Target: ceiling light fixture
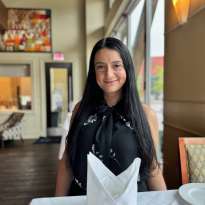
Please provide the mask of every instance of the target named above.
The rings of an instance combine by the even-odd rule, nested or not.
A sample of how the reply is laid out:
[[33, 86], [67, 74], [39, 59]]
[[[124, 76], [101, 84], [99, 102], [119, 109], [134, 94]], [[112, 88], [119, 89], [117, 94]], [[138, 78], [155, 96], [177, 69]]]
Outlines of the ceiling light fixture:
[[183, 24], [186, 23], [188, 18], [190, 5], [190, 0], [172, 0], [173, 5], [175, 9], [177, 17], [179, 24]]

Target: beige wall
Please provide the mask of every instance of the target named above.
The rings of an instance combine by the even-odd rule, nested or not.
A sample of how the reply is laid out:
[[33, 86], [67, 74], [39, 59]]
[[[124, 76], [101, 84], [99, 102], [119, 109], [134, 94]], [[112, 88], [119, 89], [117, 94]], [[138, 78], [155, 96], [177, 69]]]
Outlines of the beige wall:
[[104, 36], [104, 29], [105, 19], [106, 1], [104, 0], [86, 0], [86, 5], [85, 9], [86, 17], [85, 25], [86, 29], [86, 36], [85, 34], [86, 40], [86, 57], [87, 69], [88, 71], [89, 60], [92, 49], [95, 43]]
[[[85, 80], [86, 70], [85, 47], [85, 4], [83, 0], [67, 1], [58, 1], [43, 0], [39, 1], [33, 1], [32, 8], [50, 8], [52, 11], [52, 33], [53, 51], [60, 51], [64, 53], [65, 57], [65, 61], [73, 63], [73, 72], [74, 94], [74, 101], [78, 101], [81, 96]], [[34, 106], [32, 111], [26, 113], [24, 120], [24, 128], [23, 130], [25, 138], [35, 138], [46, 135], [46, 115], [45, 92], [45, 80], [44, 63], [52, 61], [52, 55], [44, 53], [40, 54], [36, 53], [0, 53], [0, 63], [12, 62], [15, 63], [29, 63], [32, 65], [33, 91]], [[23, 0], [25, 1], [8, 1], [6, 6], [11, 7], [20, 7], [22, 8], [31, 7], [31, 1]], [[0, 121], [3, 121], [8, 116], [8, 112], [4, 113], [0, 112]]]
[[[204, 38], [205, 34], [204, 19], [205, 21], [205, 9], [201, 10], [191, 17], [189, 19], [187, 23], [181, 26], [176, 26], [177, 22], [174, 10], [170, 1], [166, 1], [166, 30], [165, 39], [166, 39], [165, 46], [165, 81], [164, 79], [165, 87], [165, 97], [164, 120], [165, 124], [164, 143], [163, 150], [164, 148], [164, 173], [169, 188], [176, 188], [181, 184], [178, 148], [178, 136], [205, 136], [205, 128], [204, 124], [205, 120], [205, 96], [204, 92], [205, 88], [205, 83], [204, 79], [205, 73], [204, 64], [205, 42]], [[197, 11], [195, 4], [194, 11]]]

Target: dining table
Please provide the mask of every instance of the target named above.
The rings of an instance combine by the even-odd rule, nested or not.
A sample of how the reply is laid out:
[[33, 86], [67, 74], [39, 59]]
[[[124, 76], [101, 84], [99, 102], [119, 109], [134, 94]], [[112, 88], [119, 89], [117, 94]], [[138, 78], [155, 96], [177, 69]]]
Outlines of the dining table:
[[[137, 205], [184, 205], [188, 205], [188, 203], [183, 200], [180, 196], [178, 192], [178, 190], [168, 190], [164, 191], [158, 191], [138, 192], [137, 195]], [[87, 205], [87, 203], [86, 196], [68, 196], [64, 197], [59, 197], [35, 198], [31, 201], [29, 205]]]

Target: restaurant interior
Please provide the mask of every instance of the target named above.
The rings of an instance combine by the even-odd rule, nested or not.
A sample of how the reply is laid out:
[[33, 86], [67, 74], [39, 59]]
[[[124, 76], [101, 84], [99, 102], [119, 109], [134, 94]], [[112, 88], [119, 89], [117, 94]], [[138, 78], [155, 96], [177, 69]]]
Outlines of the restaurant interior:
[[[204, 38], [205, 34], [204, 22], [205, 18], [205, 0], [155, 0], [151, 1], [141, 0], [16, 0], [0, 0], [0, 137], [1, 143], [0, 156], [2, 168], [7, 155], [15, 149], [22, 150], [27, 146], [27, 142], [34, 142], [36, 147], [42, 144], [53, 147], [53, 159], [56, 164], [62, 147], [63, 136], [68, 128], [70, 117], [75, 104], [81, 99], [87, 75], [90, 53], [95, 43], [103, 37], [112, 36], [120, 39], [126, 44], [133, 58], [139, 95], [142, 103], [149, 105], [156, 113], [159, 125], [159, 148], [158, 157], [168, 189], [178, 189], [183, 183], [179, 144], [179, 137], [205, 138], [205, 83], [204, 79], [205, 73], [204, 64], [205, 42]], [[4, 124], [10, 121], [19, 127], [11, 132], [4, 132]], [[0, 178], [9, 177], [5, 173], [6, 167], [3, 172], [0, 168]], [[203, 159], [203, 179], [205, 183], [205, 159]], [[20, 199], [18, 203], [10, 202], [7, 204], [23, 204]], [[23, 116], [15, 115], [15, 113], [23, 113]], [[39, 152], [38, 147], [33, 152]], [[21, 171], [26, 173], [23, 166]], [[44, 196], [43, 192], [37, 196]], [[50, 163], [46, 159], [45, 164]], [[55, 169], [51, 174], [55, 175]], [[15, 187], [15, 181], [13, 181], [13, 187]]]

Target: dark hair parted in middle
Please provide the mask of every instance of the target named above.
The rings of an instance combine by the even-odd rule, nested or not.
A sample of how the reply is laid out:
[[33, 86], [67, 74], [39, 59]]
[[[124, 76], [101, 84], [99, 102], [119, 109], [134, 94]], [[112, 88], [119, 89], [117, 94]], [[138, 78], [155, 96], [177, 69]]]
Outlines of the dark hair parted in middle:
[[[123, 107], [123, 112], [125, 116], [130, 122], [136, 133], [136, 140], [138, 149], [139, 157], [141, 158], [142, 162], [140, 170], [146, 175], [149, 175], [151, 168], [152, 170], [153, 163], [158, 166], [155, 149], [150, 130], [149, 125], [140, 101], [137, 90], [136, 83], [134, 67], [132, 59], [130, 54], [126, 46], [119, 40], [115, 38], [109, 37], [101, 40], [97, 42], [92, 51], [90, 59], [88, 76], [83, 96], [76, 114], [67, 137], [67, 141], [69, 149], [67, 149], [70, 159], [72, 167], [75, 167], [75, 162], [76, 146], [78, 138], [78, 133], [80, 128], [85, 120], [96, 106], [103, 100], [104, 96], [103, 92], [96, 82], [95, 70], [95, 66], [94, 62], [96, 53], [101, 49], [106, 48], [111, 49], [117, 51], [122, 59], [125, 71], [126, 71], [126, 81], [122, 89], [122, 94], [121, 99]], [[125, 138], [126, 141], [126, 135]]]

